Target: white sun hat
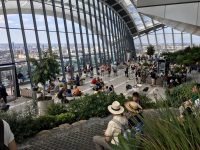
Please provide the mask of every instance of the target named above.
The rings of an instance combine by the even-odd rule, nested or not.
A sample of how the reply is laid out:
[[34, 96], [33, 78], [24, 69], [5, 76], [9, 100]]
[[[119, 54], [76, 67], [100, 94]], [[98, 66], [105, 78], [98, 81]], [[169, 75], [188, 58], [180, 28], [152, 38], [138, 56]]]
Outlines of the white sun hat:
[[118, 101], [114, 101], [111, 106], [110, 104], [108, 107], [109, 112], [115, 115], [122, 114], [124, 111], [124, 107], [122, 107]]

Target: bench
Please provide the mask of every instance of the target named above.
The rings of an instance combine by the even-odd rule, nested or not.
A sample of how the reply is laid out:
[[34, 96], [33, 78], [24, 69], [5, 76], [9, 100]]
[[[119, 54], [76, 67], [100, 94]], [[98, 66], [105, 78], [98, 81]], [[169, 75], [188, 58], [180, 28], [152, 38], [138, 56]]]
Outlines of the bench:
[[20, 89], [20, 93], [22, 97], [31, 98], [32, 98], [32, 90], [27, 88], [22, 88], [24, 89]]

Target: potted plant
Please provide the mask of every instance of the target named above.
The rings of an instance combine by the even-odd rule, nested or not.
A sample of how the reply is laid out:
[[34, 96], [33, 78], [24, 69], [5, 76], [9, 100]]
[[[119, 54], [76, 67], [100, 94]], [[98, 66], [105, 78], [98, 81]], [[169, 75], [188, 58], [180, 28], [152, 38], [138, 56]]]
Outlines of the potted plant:
[[155, 52], [155, 49], [153, 45], [149, 45], [147, 48], [147, 54], [151, 59], [154, 54]]
[[60, 66], [56, 59], [57, 57], [57, 55], [53, 53], [53, 54], [48, 52], [44, 52], [40, 61], [36, 60], [35, 58], [31, 58], [30, 61], [32, 64], [34, 69], [33, 70], [31, 77], [34, 84], [35, 84], [37, 88], [39, 83], [40, 84], [43, 86], [42, 94], [38, 97], [37, 98], [38, 111], [39, 115], [45, 115], [47, 110], [47, 107], [52, 103], [53, 103], [52, 97], [48, 95], [46, 95], [45, 88], [45, 86], [46, 82], [52, 80], [56, 78], [56, 75], [58, 75], [60, 71], [59, 66], [60, 68]]

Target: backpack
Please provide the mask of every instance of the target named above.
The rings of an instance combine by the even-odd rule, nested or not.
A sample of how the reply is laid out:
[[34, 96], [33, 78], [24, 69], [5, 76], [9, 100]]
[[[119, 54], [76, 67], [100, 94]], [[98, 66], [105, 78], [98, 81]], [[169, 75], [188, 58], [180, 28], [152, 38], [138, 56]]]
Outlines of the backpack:
[[132, 89], [132, 86], [129, 84], [126, 85], [126, 90], [128, 90]]
[[2, 119], [0, 119], [0, 150], [9, 150], [9, 149], [4, 143], [4, 124]]
[[129, 129], [128, 125], [124, 125], [119, 122], [118, 120], [114, 119], [112, 121], [119, 125], [121, 128], [121, 133], [124, 138], [128, 140], [129, 135], [131, 134], [131, 130]]

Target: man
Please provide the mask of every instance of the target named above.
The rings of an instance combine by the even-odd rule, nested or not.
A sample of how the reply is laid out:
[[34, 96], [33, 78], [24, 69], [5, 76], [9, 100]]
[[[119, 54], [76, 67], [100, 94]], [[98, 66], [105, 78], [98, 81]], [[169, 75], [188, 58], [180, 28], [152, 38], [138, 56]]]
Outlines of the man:
[[107, 65], [108, 77], [110, 77], [111, 71], [111, 66], [109, 65]]
[[114, 75], [115, 76], [117, 76], [117, 66], [115, 62], [114, 65], [112, 67]]
[[109, 88], [110, 87], [106, 86], [104, 92], [107, 94], [111, 93], [110, 92]]
[[19, 72], [17, 76], [17, 78], [21, 81], [19, 82], [24, 82], [25, 78], [23, 74], [20, 72]]
[[125, 77], [127, 77], [128, 78], [129, 66], [127, 65], [125, 69]]
[[112, 92], [116, 92], [114, 90], [114, 86], [112, 84], [109, 88], [110, 92], [111, 93]]
[[65, 86], [58, 92], [57, 96], [61, 101], [63, 103], [67, 102], [66, 97], [67, 86]]
[[118, 101], [114, 101], [111, 106], [110, 104], [108, 107], [109, 112], [113, 115], [113, 116], [112, 120], [109, 122], [106, 130], [104, 134], [104, 136], [94, 136], [93, 139], [94, 142], [96, 147], [96, 150], [105, 150], [103, 149], [111, 150], [111, 146], [109, 145], [110, 143], [116, 145], [118, 145], [119, 144], [118, 135], [121, 133], [122, 127], [123, 126], [129, 125], [128, 124], [127, 118], [122, 115], [124, 111], [124, 109], [120, 104]]
[[93, 66], [91, 64], [89, 68], [90, 72], [90, 78], [94, 77], [93, 76]]
[[138, 92], [134, 92], [132, 95], [132, 100], [140, 105], [141, 104], [140, 99], [139, 93]]
[[8, 94], [7, 94], [5, 86], [1, 83], [3, 82], [0, 82], [0, 99], [3, 98], [5, 105], [7, 102], [7, 98]]
[[156, 74], [155, 70], [152, 70], [151, 74], [150, 72], [151, 80], [151, 85], [154, 86], [155, 86], [156, 82]]
[[17, 148], [14, 138], [14, 136], [10, 128], [9, 124], [5, 121], [0, 119], [0, 150], [17, 150]]
[[135, 73], [137, 84], [140, 84], [141, 82], [141, 69], [139, 68], [137, 68]]
[[80, 86], [80, 78], [78, 74], [77, 74], [75, 79], [76, 81], [76, 86]]

